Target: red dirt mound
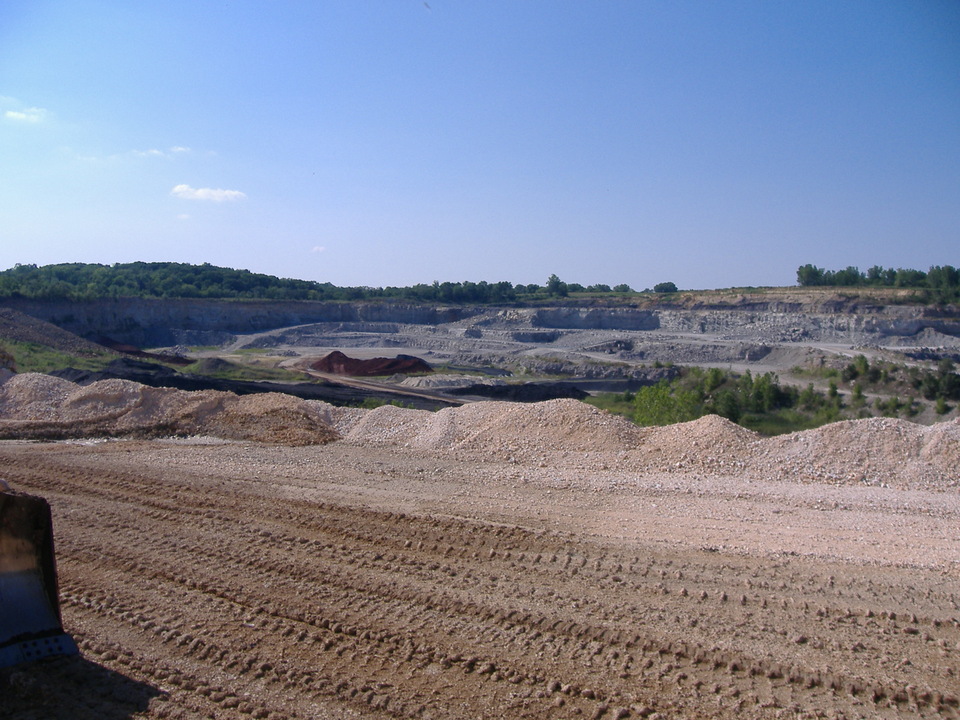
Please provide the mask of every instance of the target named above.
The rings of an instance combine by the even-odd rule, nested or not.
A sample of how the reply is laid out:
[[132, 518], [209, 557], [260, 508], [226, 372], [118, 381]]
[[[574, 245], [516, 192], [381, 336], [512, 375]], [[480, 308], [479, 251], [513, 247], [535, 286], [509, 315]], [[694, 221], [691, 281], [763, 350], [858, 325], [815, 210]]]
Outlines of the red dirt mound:
[[394, 358], [374, 358], [366, 360], [351, 358], [339, 351], [334, 351], [309, 366], [317, 371], [352, 376], [379, 376], [395, 374], [428, 373], [433, 371], [430, 365], [420, 358], [401, 354]]

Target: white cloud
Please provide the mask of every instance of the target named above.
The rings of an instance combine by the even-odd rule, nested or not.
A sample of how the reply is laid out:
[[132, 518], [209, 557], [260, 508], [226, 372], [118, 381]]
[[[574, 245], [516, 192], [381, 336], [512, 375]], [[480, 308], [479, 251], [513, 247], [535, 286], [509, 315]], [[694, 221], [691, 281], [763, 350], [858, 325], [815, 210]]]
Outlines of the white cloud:
[[216, 202], [233, 201], [247, 198], [244, 192], [236, 190], [215, 189], [209, 188], [194, 188], [186, 184], [181, 184], [174, 187], [171, 191], [171, 195], [180, 199], [195, 200], [204, 200]]
[[327, 247], [323, 246], [313, 246], [315, 247], [311, 248], [311, 253], [321, 253], [325, 251]]
[[182, 146], [174, 146], [165, 151], [154, 148], [146, 150], [132, 150], [129, 154], [135, 157], [150, 157], [171, 158], [177, 155], [188, 153], [192, 150], [188, 147]]
[[31, 107], [33, 108], [25, 108], [21, 110], [6, 110], [3, 117], [17, 122], [34, 123], [39, 123], [45, 120], [48, 112], [42, 108]]

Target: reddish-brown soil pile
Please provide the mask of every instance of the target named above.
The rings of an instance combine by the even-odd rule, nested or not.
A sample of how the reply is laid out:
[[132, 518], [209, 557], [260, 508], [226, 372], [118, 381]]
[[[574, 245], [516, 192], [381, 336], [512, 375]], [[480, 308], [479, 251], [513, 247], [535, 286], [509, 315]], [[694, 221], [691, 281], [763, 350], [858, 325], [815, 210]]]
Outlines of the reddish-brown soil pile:
[[335, 351], [309, 365], [312, 369], [322, 372], [353, 376], [382, 376], [402, 373], [407, 374], [432, 372], [430, 365], [420, 358], [407, 355], [399, 355], [395, 358], [375, 358], [364, 360], [351, 358], [339, 351]]

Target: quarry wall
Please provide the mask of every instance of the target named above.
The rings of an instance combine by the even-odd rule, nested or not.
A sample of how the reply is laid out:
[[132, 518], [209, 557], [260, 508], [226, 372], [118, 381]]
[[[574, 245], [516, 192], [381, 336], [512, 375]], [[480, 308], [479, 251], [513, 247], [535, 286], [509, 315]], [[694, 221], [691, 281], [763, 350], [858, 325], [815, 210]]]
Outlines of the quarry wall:
[[614, 330], [723, 335], [746, 339], [763, 336], [764, 341], [794, 342], [808, 340], [867, 343], [899, 339], [901, 343], [934, 344], [944, 338], [960, 339], [960, 309], [912, 305], [876, 305], [835, 300], [811, 302], [763, 301], [753, 298], [726, 305], [684, 307], [666, 302], [652, 307], [588, 307], [569, 305], [546, 307], [436, 306], [378, 302], [289, 302], [189, 299], [105, 299], [81, 302], [31, 300], [16, 298], [0, 301], [0, 307], [9, 307], [52, 323], [84, 337], [107, 336], [118, 341], [146, 347], [166, 346], [176, 344], [219, 344], [236, 335], [318, 323], [335, 324], [358, 331], [381, 332], [390, 325], [429, 326], [457, 324], [476, 333], [480, 328], [539, 333], [568, 330]]

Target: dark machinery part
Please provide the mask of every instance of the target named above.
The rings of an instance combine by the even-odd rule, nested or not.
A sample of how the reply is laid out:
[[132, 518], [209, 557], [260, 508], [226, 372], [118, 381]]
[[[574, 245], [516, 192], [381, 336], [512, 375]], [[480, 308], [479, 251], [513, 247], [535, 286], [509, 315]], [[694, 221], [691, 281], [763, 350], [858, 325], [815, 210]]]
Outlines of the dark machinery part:
[[0, 491], [0, 667], [35, 661], [49, 656], [78, 654], [78, 649], [72, 638], [64, 632], [60, 612], [50, 505], [42, 498], [23, 494]]

